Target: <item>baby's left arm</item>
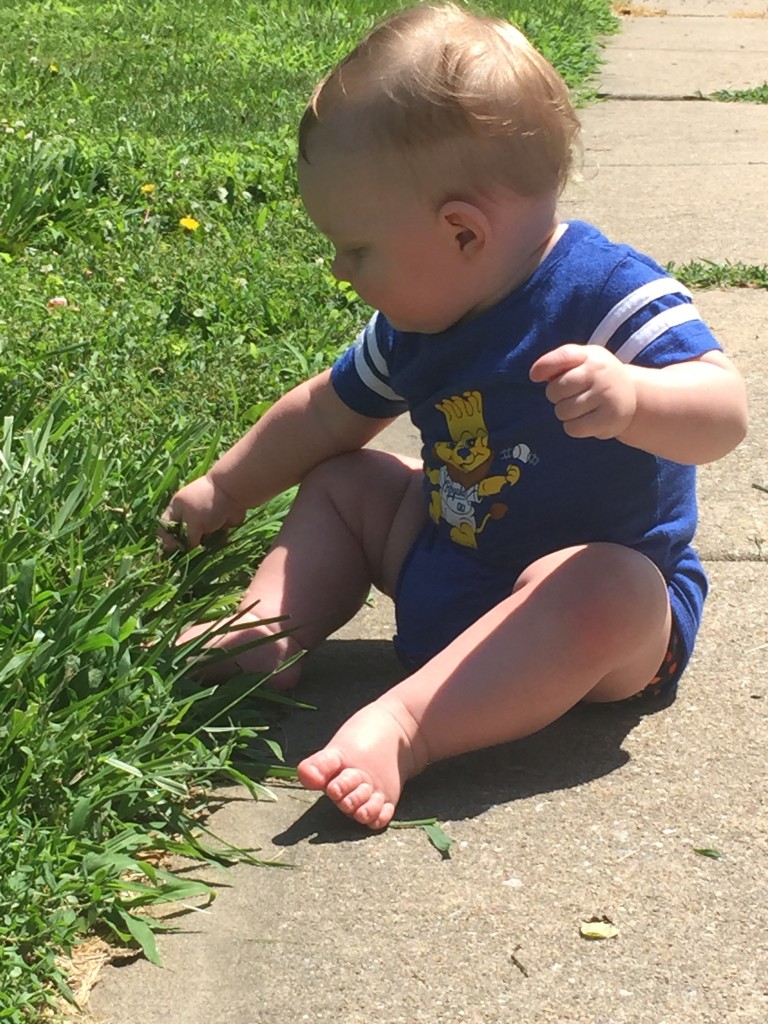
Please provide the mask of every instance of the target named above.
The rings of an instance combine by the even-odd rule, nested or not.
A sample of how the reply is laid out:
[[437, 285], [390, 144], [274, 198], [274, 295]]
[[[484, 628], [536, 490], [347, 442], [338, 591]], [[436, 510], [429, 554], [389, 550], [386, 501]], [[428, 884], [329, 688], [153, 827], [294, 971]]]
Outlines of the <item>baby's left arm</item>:
[[529, 373], [534, 382], [547, 382], [546, 394], [569, 437], [615, 438], [626, 444], [679, 463], [700, 464], [716, 460], [731, 451], [744, 437], [747, 429], [747, 403], [743, 379], [727, 357], [715, 349], [696, 358], [657, 369], [624, 363], [602, 346], [568, 344], [547, 353], [536, 361]]

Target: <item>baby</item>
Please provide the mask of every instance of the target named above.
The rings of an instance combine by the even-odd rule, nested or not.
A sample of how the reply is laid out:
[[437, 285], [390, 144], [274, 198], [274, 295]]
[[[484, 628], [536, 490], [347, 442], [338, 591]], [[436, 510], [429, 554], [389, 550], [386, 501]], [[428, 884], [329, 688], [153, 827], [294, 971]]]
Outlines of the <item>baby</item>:
[[[333, 367], [287, 393], [206, 474], [175, 493], [165, 519], [186, 524], [193, 547], [207, 534], [240, 524], [248, 510], [299, 482], [298, 497], [234, 616], [218, 624], [210, 675], [276, 671], [274, 685], [295, 686], [302, 663], [279, 668], [291, 654], [311, 650], [358, 611], [372, 584], [395, 601], [398, 653], [409, 675], [342, 725], [329, 744], [297, 766], [304, 787], [324, 791], [345, 814], [376, 830], [390, 822], [405, 781], [433, 761], [525, 736], [552, 722], [580, 701], [607, 702], [672, 691], [692, 652], [708, 584], [691, 542], [696, 522], [695, 466], [730, 452], [747, 430], [744, 383], [702, 321], [688, 291], [651, 260], [580, 222], [560, 222], [556, 204], [569, 173], [578, 126], [563, 80], [516, 29], [504, 22], [443, 4], [406, 10], [381, 23], [316, 88], [300, 125], [298, 179], [308, 216], [336, 248], [332, 269], [377, 312]], [[408, 412], [422, 437], [422, 461], [364, 448], [393, 418]], [[211, 624], [193, 626], [180, 639], [197, 637]], [[254, 640], [284, 630], [273, 642], [254, 646]]]

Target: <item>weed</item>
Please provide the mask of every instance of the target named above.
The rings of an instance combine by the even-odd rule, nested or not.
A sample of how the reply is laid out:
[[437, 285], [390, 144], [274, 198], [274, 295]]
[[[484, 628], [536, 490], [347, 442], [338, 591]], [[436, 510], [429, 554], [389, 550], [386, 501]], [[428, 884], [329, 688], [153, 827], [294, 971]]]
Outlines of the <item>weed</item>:
[[677, 265], [673, 262], [668, 265], [667, 271], [687, 286], [700, 289], [711, 288], [768, 288], [768, 264], [756, 265], [746, 264], [740, 261], [733, 263], [728, 261], [720, 263], [710, 260], [692, 261], [685, 264]]
[[739, 90], [721, 90], [711, 94], [711, 99], [722, 102], [744, 102], [764, 104], [768, 102], [768, 82], [754, 88]]

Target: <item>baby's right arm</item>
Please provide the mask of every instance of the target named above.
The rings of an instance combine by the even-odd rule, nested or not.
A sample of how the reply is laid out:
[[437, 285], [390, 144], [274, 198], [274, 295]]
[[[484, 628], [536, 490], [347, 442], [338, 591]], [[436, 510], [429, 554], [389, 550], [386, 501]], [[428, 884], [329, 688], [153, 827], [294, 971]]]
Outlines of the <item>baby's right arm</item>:
[[[188, 546], [195, 547], [205, 535], [241, 524], [247, 510], [257, 506], [301, 481], [312, 468], [335, 455], [361, 448], [391, 421], [371, 418], [356, 413], [341, 401], [330, 382], [330, 371], [326, 371], [290, 391], [275, 403], [260, 420], [201, 477], [182, 488], [173, 496], [161, 519], [167, 523], [186, 523]], [[160, 530], [160, 537], [166, 548], [177, 546], [165, 530]]]

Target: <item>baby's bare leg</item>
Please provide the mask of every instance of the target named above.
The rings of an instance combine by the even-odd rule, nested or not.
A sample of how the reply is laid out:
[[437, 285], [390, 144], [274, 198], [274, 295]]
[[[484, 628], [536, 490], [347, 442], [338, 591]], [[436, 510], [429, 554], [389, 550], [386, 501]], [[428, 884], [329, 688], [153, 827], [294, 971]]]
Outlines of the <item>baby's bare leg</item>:
[[[198, 670], [207, 679], [221, 680], [241, 671], [274, 672], [292, 654], [312, 649], [357, 612], [374, 584], [386, 593], [392, 593], [401, 562], [424, 521], [420, 491], [420, 467], [415, 461], [382, 452], [365, 450], [331, 459], [317, 467], [306, 478], [272, 548], [259, 567], [235, 614], [220, 622], [195, 625], [180, 636], [183, 643], [214, 627], [216, 634], [206, 646], [210, 650], [232, 652], [229, 657], [219, 655]], [[300, 675], [300, 661], [277, 673], [272, 683], [282, 689], [295, 685]], [[255, 647], [253, 641], [285, 631], [289, 634]]]
[[631, 697], [651, 681], [665, 653], [670, 633], [671, 616], [666, 584], [655, 566], [638, 552], [612, 544], [595, 544], [554, 553], [534, 563], [519, 579], [514, 593], [480, 619], [426, 665], [344, 723], [327, 747], [299, 764], [299, 778], [308, 789], [322, 789], [347, 814], [372, 828], [383, 828], [392, 817], [404, 782], [430, 762], [529, 735], [555, 720], [581, 700], [610, 701]]

